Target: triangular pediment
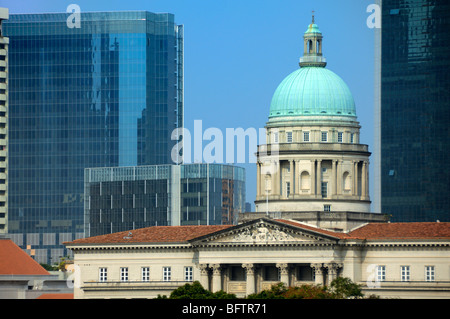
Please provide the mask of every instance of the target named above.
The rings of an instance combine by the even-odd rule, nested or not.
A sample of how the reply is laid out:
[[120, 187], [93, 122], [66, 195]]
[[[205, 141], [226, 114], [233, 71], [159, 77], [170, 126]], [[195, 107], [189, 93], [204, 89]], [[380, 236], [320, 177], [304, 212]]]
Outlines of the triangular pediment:
[[192, 244], [267, 244], [300, 243], [331, 243], [338, 239], [298, 226], [298, 227], [268, 219], [258, 219], [217, 232], [193, 240]]

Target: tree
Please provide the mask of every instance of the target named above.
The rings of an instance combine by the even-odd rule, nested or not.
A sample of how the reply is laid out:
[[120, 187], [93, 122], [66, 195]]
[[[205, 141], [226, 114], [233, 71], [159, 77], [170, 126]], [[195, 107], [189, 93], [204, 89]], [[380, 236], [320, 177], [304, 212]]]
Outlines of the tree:
[[[169, 299], [236, 299], [237, 297], [233, 294], [228, 294], [222, 290], [214, 293], [203, 288], [203, 287], [198, 281], [194, 281], [192, 284], [188, 283], [180, 287], [175, 290], [170, 294]], [[168, 297], [158, 295], [157, 299], [165, 299]]]
[[357, 284], [352, 282], [351, 279], [343, 277], [339, 277], [334, 280], [330, 283], [332, 293], [334, 294], [337, 299], [360, 298], [364, 297], [363, 293], [362, 292], [361, 286]]

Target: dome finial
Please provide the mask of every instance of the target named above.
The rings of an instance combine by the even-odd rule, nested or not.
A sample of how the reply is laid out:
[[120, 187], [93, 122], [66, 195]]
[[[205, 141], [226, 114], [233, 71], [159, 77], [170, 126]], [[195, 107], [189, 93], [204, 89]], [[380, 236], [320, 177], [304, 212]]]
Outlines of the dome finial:
[[312, 24], [315, 24], [315, 16], [314, 15], [315, 11], [313, 9], [312, 14]]

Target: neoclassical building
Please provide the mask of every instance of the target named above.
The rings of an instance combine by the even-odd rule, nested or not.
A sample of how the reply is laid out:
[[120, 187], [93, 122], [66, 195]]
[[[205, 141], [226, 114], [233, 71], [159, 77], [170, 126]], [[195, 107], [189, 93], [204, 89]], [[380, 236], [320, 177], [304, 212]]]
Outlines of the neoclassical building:
[[369, 223], [348, 232], [334, 232], [292, 220], [279, 220], [262, 218], [249, 221], [238, 225], [206, 226], [158, 226], [76, 240], [65, 245], [74, 253], [75, 276], [74, 281], [74, 297], [78, 299], [101, 298], [156, 298], [158, 294], [168, 295], [176, 288], [190, 282], [199, 281], [204, 287], [213, 291], [223, 290], [241, 297], [266, 289], [279, 281], [291, 286], [306, 284], [328, 284], [338, 276], [346, 277], [363, 286], [365, 293], [397, 298], [450, 298], [450, 279], [448, 269], [450, 262], [450, 223]]
[[292, 212], [313, 211], [336, 211], [369, 212], [370, 208], [368, 172], [370, 155], [367, 145], [360, 144], [360, 126], [357, 119], [354, 99], [346, 83], [336, 74], [326, 68], [326, 60], [322, 54], [323, 35], [313, 20], [304, 34], [304, 55], [300, 60], [300, 68], [286, 77], [277, 88], [271, 101], [269, 117], [266, 127], [267, 132], [266, 145], [258, 146], [257, 161], [257, 194], [255, 203], [256, 211], [288, 211]]

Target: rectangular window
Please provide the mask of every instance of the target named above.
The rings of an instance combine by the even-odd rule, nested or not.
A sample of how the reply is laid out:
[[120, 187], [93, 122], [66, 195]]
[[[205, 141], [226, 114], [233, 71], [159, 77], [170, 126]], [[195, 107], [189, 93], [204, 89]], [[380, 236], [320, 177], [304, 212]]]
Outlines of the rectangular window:
[[327, 142], [327, 132], [321, 132], [321, 141], [323, 142]]
[[328, 183], [326, 182], [322, 182], [321, 187], [322, 198], [326, 198], [327, 196], [327, 189]]
[[310, 141], [310, 137], [309, 132], [304, 132], [303, 135], [303, 140], [304, 142], [308, 142]]
[[401, 281], [410, 281], [410, 266], [401, 266]]
[[273, 135], [274, 133], [273, 138], [274, 140], [273, 141], [274, 143], [278, 143], [278, 132], [274, 132]]
[[185, 277], [185, 281], [193, 281], [193, 267], [189, 266], [188, 266], [184, 268]]
[[293, 132], [287, 132], [286, 134], [287, 143], [291, 143], [293, 142], [292, 133]]
[[141, 272], [141, 280], [145, 282], [151, 281], [150, 280], [150, 267], [142, 267]]
[[326, 212], [330, 212], [331, 210], [331, 205], [324, 205], [324, 211]]
[[435, 267], [433, 266], [426, 266], [425, 269], [425, 281], [430, 282], [435, 280]]
[[290, 195], [290, 182], [286, 182], [286, 196], [289, 197]]
[[100, 268], [99, 271], [99, 281], [102, 282], [106, 282], [107, 280], [107, 268]]
[[343, 141], [343, 133], [342, 132], [338, 132], [338, 143], [342, 143]]
[[380, 282], [385, 281], [386, 277], [386, 267], [384, 266], [377, 266], [376, 272], [377, 270], [376, 276], [378, 282]]
[[354, 133], [351, 133], [350, 138], [350, 143], [352, 143], [353, 145], [354, 141]]
[[120, 270], [120, 280], [121, 282], [125, 282], [128, 281], [128, 267], [121, 267]]
[[163, 267], [163, 281], [171, 281], [171, 267]]

